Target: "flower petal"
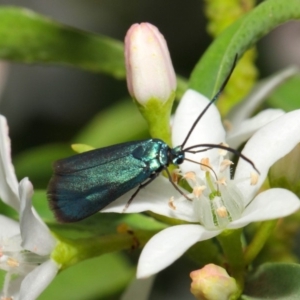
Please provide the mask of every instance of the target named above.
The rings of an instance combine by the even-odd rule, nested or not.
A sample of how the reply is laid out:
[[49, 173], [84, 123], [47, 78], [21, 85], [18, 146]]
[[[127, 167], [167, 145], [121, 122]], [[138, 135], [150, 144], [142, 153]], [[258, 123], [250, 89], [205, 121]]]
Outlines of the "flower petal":
[[298, 73], [299, 73], [299, 67], [293, 66], [282, 70], [275, 74], [259, 82], [245, 99], [237, 105], [228, 113], [227, 118], [234, 127], [239, 127], [242, 121], [250, 117], [269, 94], [273, 92], [274, 90], [288, 79]]
[[[174, 146], [182, 145], [182, 144], [196, 119], [209, 103], [208, 99], [199, 93], [193, 90], [186, 91], [177, 108], [172, 127], [172, 141]], [[207, 143], [219, 144], [225, 141], [225, 132], [221, 122], [220, 115], [215, 105], [211, 105], [198, 123], [185, 146], [185, 147]], [[218, 155], [218, 150], [211, 150], [209, 151], [201, 152], [197, 154], [186, 154], [186, 156], [198, 162], [204, 157], [209, 157], [212, 162]], [[199, 165], [185, 161], [180, 167], [183, 172], [194, 171], [199, 171]]]
[[7, 123], [6, 118], [0, 115], [0, 197], [3, 201], [5, 203], [12, 207], [19, 212], [19, 206], [20, 206], [19, 202], [18, 193], [18, 182], [15, 173], [14, 168], [11, 161], [11, 153], [10, 140], [8, 134], [8, 127]]
[[50, 283], [56, 275], [58, 271], [58, 265], [54, 261], [50, 259], [42, 264], [36, 268], [25, 277], [21, 285], [20, 292], [20, 299], [25, 300], [29, 300], [36, 299]]
[[48, 228], [45, 224], [40, 218], [32, 206], [31, 198], [33, 193], [33, 187], [31, 183], [28, 178], [24, 178], [20, 183], [19, 189], [21, 206], [20, 211], [20, 225], [22, 240], [22, 245], [25, 249], [40, 255], [45, 255], [50, 254], [54, 247], [56, 242], [54, 238], [51, 234]]
[[[183, 197], [164, 176], [159, 176], [151, 183], [139, 191], [125, 211], [124, 210], [130, 198], [136, 190], [136, 188], [128, 192], [101, 210], [101, 213], [112, 212], [123, 213], [136, 213], [150, 210], [158, 214], [191, 222], [196, 222], [198, 220], [193, 212], [192, 202]], [[174, 197], [174, 201], [170, 202], [172, 197]]]
[[280, 109], [268, 109], [261, 112], [252, 118], [243, 121], [239, 126], [234, 128], [227, 133], [226, 141], [231, 147], [235, 149], [239, 147], [243, 143], [249, 139], [256, 131], [268, 123], [283, 115], [285, 112]]
[[[0, 227], [2, 230], [0, 232], [0, 239], [5, 237], [9, 238], [16, 235], [20, 234], [20, 232], [19, 223], [3, 215], [0, 215]], [[4, 229], [5, 227], [5, 230], [2, 229]]]
[[167, 228], [161, 231], [153, 237], [149, 241], [144, 248], [139, 259], [137, 271], [137, 278], [142, 278], [150, 276], [160, 271], [170, 265], [182, 255], [188, 249], [197, 242], [209, 239], [219, 234], [221, 231], [209, 231], [200, 225], [178, 225]]
[[19, 300], [19, 293], [21, 284], [26, 275], [19, 275], [16, 277], [15, 278], [14, 274], [7, 272], [5, 276], [5, 278], [2, 291], [0, 291], [0, 296], [2, 296], [0, 299], [13, 299]]
[[238, 228], [243, 227], [247, 225], [252, 222], [264, 221], [284, 217], [293, 213], [300, 208], [300, 201], [296, 195], [286, 189], [274, 188], [265, 191], [261, 193], [256, 197], [253, 200], [246, 208], [241, 218], [231, 223], [227, 228]]
[[234, 179], [245, 198], [245, 202], [246, 204], [254, 197], [267, 175], [269, 168], [279, 159], [291, 151], [300, 141], [300, 110], [295, 110], [284, 115], [267, 124], [259, 130], [249, 139], [242, 152], [245, 156], [251, 159], [260, 172], [258, 183], [255, 185], [250, 185], [250, 180], [248, 180], [250, 175], [254, 171], [251, 165], [240, 158], [237, 166]]
[[151, 291], [155, 278], [155, 276], [150, 276], [150, 277], [142, 279], [138, 279], [134, 278], [125, 291], [121, 297], [120, 300], [130, 300], [134, 299], [143, 300], [148, 300], [150, 295]]

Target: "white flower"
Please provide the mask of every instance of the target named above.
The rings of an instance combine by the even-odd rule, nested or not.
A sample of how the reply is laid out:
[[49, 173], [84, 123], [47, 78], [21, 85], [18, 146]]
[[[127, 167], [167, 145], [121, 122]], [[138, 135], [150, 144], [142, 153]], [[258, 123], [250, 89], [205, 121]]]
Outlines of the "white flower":
[[[128, 208], [126, 212], [138, 212], [150, 210], [159, 214], [191, 222], [199, 223], [173, 226], [160, 232], [149, 241], [143, 250], [139, 260], [137, 276], [141, 278], [149, 276], [161, 270], [169, 265], [182, 255], [187, 249], [197, 242], [217, 236], [226, 228], [230, 229], [241, 228], [252, 222], [274, 219], [286, 216], [296, 211], [300, 206], [300, 201], [293, 193], [284, 189], [270, 189], [257, 194], [260, 187], [264, 181], [271, 165], [294, 148], [300, 140], [300, 109], [283, 115], [268, 123], [260, 129], [249, 139], [241, 153], [247, 157], [253, 162], [260, 172], [256, 184], [251, 185], [251, 175], [254, 171], [252, 165], [240, 158], [233, 179], [230, 180], [228, 168], [224, 174], [226, 185], [219, 184], [220, 190], [220, 195], [214, 194], [217, 201], [215, 209], [202, 207], [200, 211], [194, 208], [197, 202], [201, 205], [200, 197], [209, 197], [212, 191], [209, 181], [220, 180], [222, 158], [220, 159], [220, 149], [211, 149], [196, 154], [186, 153], [186, 158], [199, 162], [204, 158], [208, 159], [212, 168], [216, 173], [216, 177], [211, 171], [208, 179], [207, 172], [202, 171], [199, 165], [186, 160], [180, 167], [182, 174], [193, 172], [199, 185], [204, 184], [206, 188], [201, 195], [190, 202], [177, 192], [166, 178], [160, 176], [152, 183], [140, 191]], [[207, 104], [209, 100], [195, 92], [190, 90], [185, 93], [176, 112], [172, 129], [173, 145], [180, 145], [186, 136], [194, 121]], [[219, 144], [226, 141], [226, 136], [217, 108], [211, 106], [194, 130], [185, 147], [201, 144]], [[105, 212], [121, 212], [134, 191], [130, 191], [104, 209]], [[217, 215], [225, 215], [225, 223], [203, 220], [210, 214]], [[220, 202], [225, 208], [218, 211]], [[228, 213], [233, 218], [227, 218]], [[234, 213], [230, 213], [233, 206]], [[205, 227], [201, 222], [207, 223]], [[206, 215], [201, 217], [201, 213]]]
[[17, 210], [20, 216], [20, 223], [19, 223], [0, 214], [0, 268], [7, 271], [3, 289], [1, 293], [2, 299], [27, 300], [31, 300], [36, 299], [45, 288], [52, 280], [58, 272], [59, 265], [49, 257], [56, 244], [56, 241], [46, 226], [37, 214], [32, 206], [31, 198], [33, 193], [33, 187], [28, 178], [24, 178], [19, 184], [16, 178], [10, 156], [10, 141], [8, 135], [8, 128], [6, 120], [3, 116], [0, 116], [0, 196], [3, 201]]
[[255, 131], [256, 131], [264, 125], [280, 116], [284, 114], [284, 111], [280, 109], [266, 109], [260, 112], [254, 117], [250, 118], [267, 97], [269, 95], [288, 79], [299, 73], [299, 67], [293, 66], [282, 70], [275, 74], [258, 82], [251, 91], [248, 96], [232, 108], [226, 117], [227, 129], [226, 141], [231, 147], [236, 148], [251, 137]]

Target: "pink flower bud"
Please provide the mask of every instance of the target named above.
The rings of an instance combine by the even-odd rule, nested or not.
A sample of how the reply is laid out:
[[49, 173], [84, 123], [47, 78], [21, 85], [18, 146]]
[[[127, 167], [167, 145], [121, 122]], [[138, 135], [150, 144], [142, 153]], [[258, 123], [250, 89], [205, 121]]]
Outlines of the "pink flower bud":
[[204, 300], [228, 300], [233, 294], [237, 292], [238, 288], [235, 279], [229, 276], [225, 269], [213, 264], [209, 264], [199, 270], [194, 271], [189, 274], [192, 279], [191, 288], [191, 292], [197, 299]]
[[147, 101], [154, 98], [164, 102], [168, 100], [176, 88], [176, 78], [175, 74], [166, 42], [163, 36], [156, 27], [148, 23], [143, 23], [139, 24], [135, 24], [130, 27], [125, 38], [125, 58], [127, 74], [127, 81], [128, 89], [132, 97], [136, 99], [139, 103], [143, 105], [147, 103]]

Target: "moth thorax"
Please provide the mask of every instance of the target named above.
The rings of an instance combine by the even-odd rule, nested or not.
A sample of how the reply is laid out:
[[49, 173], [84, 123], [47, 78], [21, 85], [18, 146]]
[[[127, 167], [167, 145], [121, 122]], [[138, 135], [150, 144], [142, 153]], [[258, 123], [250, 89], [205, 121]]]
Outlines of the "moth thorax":
[[169, 159], [171, 163], [175, 165], [179, 165], [182, 164], [185, 158], [185, 153], [182, 151], [181, 146], [178, 146], [170, 150], [169, 153]]

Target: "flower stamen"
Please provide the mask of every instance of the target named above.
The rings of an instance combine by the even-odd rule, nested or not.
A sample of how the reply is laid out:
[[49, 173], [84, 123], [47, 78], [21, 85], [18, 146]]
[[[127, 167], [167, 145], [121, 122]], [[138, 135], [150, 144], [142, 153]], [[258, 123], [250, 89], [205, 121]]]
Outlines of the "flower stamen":
[[191, 172], [187, 172], [183, 175], [183, 179], [189, 180], [193, 180], [191, 181], [196, 182], [196, 176], [195, 172], [189, 171]]
[[13, 267], [13, 268], [21, 266], [20, 265], [20, 264], [18, 260], [14, 258], [10, 257], [8, 257], [6, 261], [6, 263], [7, 263], [9, 267]]
[[[229, 152], [227, 150], [223, 149], [218, 149], [218, 152], [220, 156], [224, 156]], [[221, 143], [220, 145], [225, 147], [229, 147], [229, 145], [225, 143]]]
[[228, 211], [225, 206], [222, 206], [216, 209], [216, 211], [217, 215], [222, 218], [224, 218], [228, 217]]
[[168, 204], [169, 206], [172, 210], [176, 210], [176, 206], [174, 204], [174, 196], [173, 196], [169, 199]]
[[206, 189], [206, 186], [202, 185], [203, 186], [195, 186], [193, 189], [193, 195], [198, 198], [202, 195], [204, 190]]
[[250, 175], [250, 185], [256, 185], [259, 179], [259, 175], [256, 173], [255, 172], [251, 172]]
[[171, 176], [172, 182], [173, 182], [177, 184], [181, 175], [180, 169], [175, 169], [171, 172]]
[[227, 186], [226, 179], [227, 181], [226, 177], [222, 177], [222, 178], [216, 181], [216, 183], [222, 185]]
[[202, 171], [209, 171], [213, 168], [212, 167], [210, 164], [209, 158], [202, 158], [200, 162], [200, 167]]
[[224, 172], [229, 166], [234, 164], [233, 162], [227, 159], [223, 159], [220, 165], [220, 172]]

